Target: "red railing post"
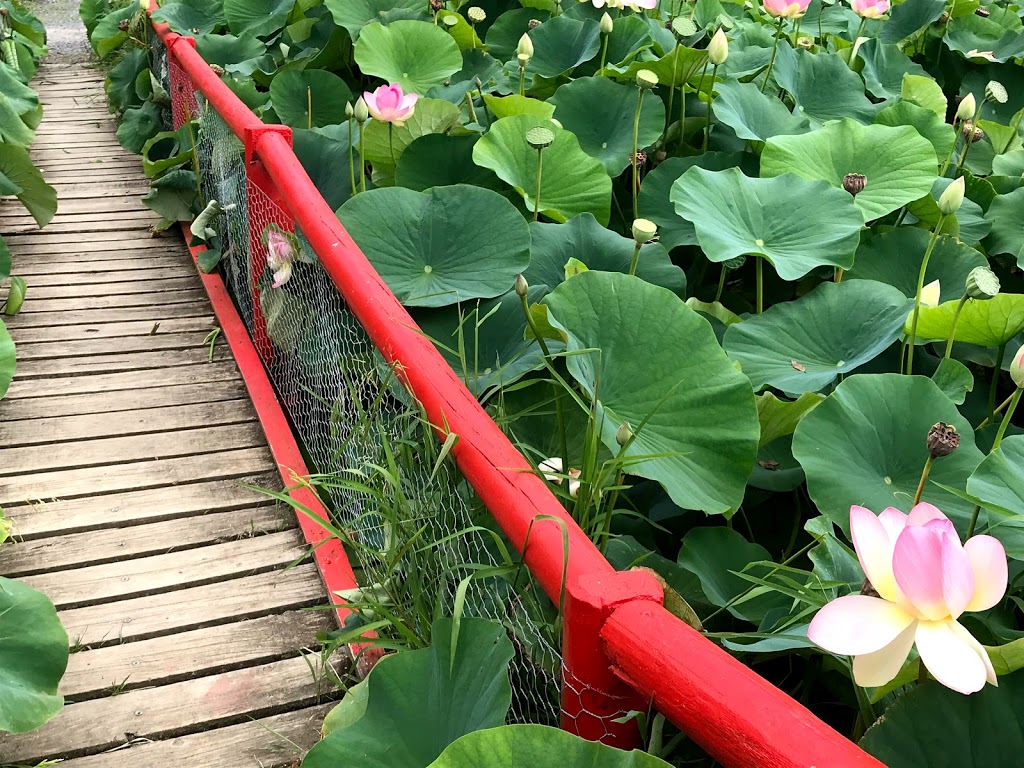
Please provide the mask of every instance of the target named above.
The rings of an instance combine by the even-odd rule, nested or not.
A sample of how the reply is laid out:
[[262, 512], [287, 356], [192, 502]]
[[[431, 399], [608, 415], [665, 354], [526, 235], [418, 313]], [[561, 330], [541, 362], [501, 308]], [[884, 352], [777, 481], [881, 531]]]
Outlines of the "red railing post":
[[268, 175], [255, 150], [257, 144], [262, 136], [268, 133], [278, 133], [291, 148], [292, 134], [290, 127], [279, 125], [261, 125], [246, 129], [244, 134], [245, 164], [247, 183], [247, 213], [253, 322], [253, 341], [265, 364], [269, 365], [272, 361], [273, 351], [261, 302], [259, 279], [267, 267], [266, 229], [272, 223], [287, 233], [294, 231], [294, 222], [288, 212], [288, 206], [280, 197], [277, 187]]
[[649, 698], [638, 692], [613, 671], [612, 663], [599, 639], [604, 624], [615, 609], [627, 603], [650, 602], [660, 606], [663, 599], [663, 589], [651, 574], [641, 571], [617, 573], [586, 574], [570, 580], [565, 593], [563, 620], [563, 673], [561, 703], [561, 728], [591, 741], [598, 741], [625, 749], [642, 748], [642, 738], [636, 719], [626, 717], [630, 711], [648, 712], [651, 703]]

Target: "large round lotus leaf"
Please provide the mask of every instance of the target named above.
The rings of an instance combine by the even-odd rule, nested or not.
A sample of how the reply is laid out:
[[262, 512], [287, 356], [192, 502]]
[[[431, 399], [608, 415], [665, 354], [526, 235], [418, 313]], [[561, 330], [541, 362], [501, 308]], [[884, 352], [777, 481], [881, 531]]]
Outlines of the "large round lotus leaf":
[[55, 215], [57, 208], [57, 194], [53, 187], [47, 184], [42, 174], [35, 166], [26, 149], [10, 145], [4, 145], [0, 157], [0, 193], [7, 195], [14, 195], [26, 208], [40, 227], [44, 227]]
[[968, 14], [953, 18], [947, 26], [944, 41], [951, 50], [959, 51], [968, 59], [993, 61], [1001, 63], [1024, 54], [1024, 37], [1019, 19], [1012, 17], [1012, 26], [1007, 26], [1004, 22], [996, 19], [1004, 9], [997, 8], [997, 15], [984, 18], [973, 14]]
[[1005, 438], [997, 449], [984, 458], [968, 481], [966, 487], [967, 493], [976, 499], [987, 510], [987, 520], [983, 516], [978, 531], [995, 536], [1003, 543], [1009, 557], [1020, 560], [1024, 558], [1024, 520], [1021, 516], [1024, 511], [1024, 436], [1018, 435]]
[[505, 293], [529, 263], [530, 235], [527, 223], [513, 205], [495, 191], [465, 185], [438, 187], [424, 193], [402, 188], [381, 188], [357, 195], [338, 209], [338, 217], [399, 300], [410, 306], [438, 307], [476, 298], [491, 298]]
[[949, 156], [957, 137], [955, 130], [938, 115], [931, 110], [908, 101], [902, 100], [884, 109], [876, 116], [875, 123], [892, 127], [909, 126], [931, 142], [937, 158], [945, 158]]
[[418, 100], [414, 113], [401, 127], [394, 127], [385, 122], [371, 121], [364, 124], [363, 148], [366, 159], [377, 173], [388, 175], [395, 173], [395, 162], [400, 161], [406, 148], [416, 139], [423, 136], [435, 134], [444, 134], [459, 124], [460, 112], [456, 105], [440, 99], [424, 99]]
[[986, 248], [993, 254], [1008, 254], [1017, 259], [1018, 266], [1024, 266], [1024, 186], [1005, 195], [998, 196], [992, 202], [985, 216], [992, 226], [991, 231], [985, 241]]
[[[844, 275], [844, 280], [866, 279], [880, 281], [898, 288], [908, 297], [915, 297], [921, 262], [930, 237], [928, 231], [915, 227], [900, 227], [874, 236], [863, 242], [857, 252], [853, 267]], [[962, 297], [967, 276], [975, 267], [988, 265], [985, 257], [974, 249], [957, 242], [954, 238], [942, 236], [936, 242], [926, 270], [925, 284], [939, 279], [941, 292], [940, 301], [949, 301]]]
[[222, 3], [217, 0], [179, 0], [172, 4], [164, 4], [152, 14], [153, 21], [166, 22], [174, 32], [189, 36], [212, 33], [218, 25], [226, 23]]
[[797, 280], [818, 266], [829, 265], [847, 268], [852, 265], [863, 221], [860, 211], [849, 194], [820, 180], [806, 180], [792, 174], [766, 179], [751, 179], [734, 168], [716, 172], [693, 167], [674, 183], [670, 196], [679, 215], [693, 223], [700, 246], [711, 261], [721, 262], [743, 255], [766, 256], [783, 280]]
[[537, 179], [538, 152], [527, 143], [526, 134], [532, 128], [542, 126], [554, 133], [554, 142], [543, 151], [540, 198], [540, 211], [549, 218], [562, 222], [589, 211], [603, 226], [608, 223], [610, 215], [612, 182], [601, 163], [584, 152], [574, 134], [557, 126], [549, 120], [529, 115], [517, 115], [496, 121], [475, 146], [473, 156], [477, 164], [491, 170], [523, 196], [527, 208], [532, 211], [535, 206]]
[[736, 369], [720, 347], [708, 323], [671, 292], [629, 275], [589, 271], [567, 280], [546, 298], [552, 322], [568, 334], [568, 371], [597, 402], [597, 416], [605, 446], [617, 453], [616, 432], [623, 422], [629, 422], [636, 436], [625, 452], [631, 459], [625, 471], [660, 482], [678, 506], [724, 515], [738, 508], [756, 455], [759, 429], [753, 392], [746, 377]]
[[[344, 139], [340, 141], [331, 136], [314, 130], [297, 129], [293, 130], [293, 149], [296, 156], [326, 202], [335, 210], [352, 196], [352, 190], [349, 163], [348, 129], [345, 125], [339, 135]], [[358, 169], [358, 154], [353, 152], [354, 163]], [[355, 177], [358, 184], [358, 170]]]
[[757, 175], [756, 158], [748, 154], [716, 152], [709, 152], [694, 157], [682, 158], [667, 158], [645, 177], [638, 196], [639, 215], [652, 221], [658, 226], [659, 241], [670, 250], [680, 245], [696, 245], [698, 240], [692, 223], [678, 215], [670, 196], [673, 184], [690, 168], [696, 166], [713, 171], [739, 166], [750, 175]]
[[355, 705], [331, 722], [333, 730], [309, 752], [303, 761], [303, 768], [409, 768], [429, 765], [452, 743], [465, 734], [503, 725], [512, 698], [507, 669], [514, 649], [502, 625], [483, 619], [463, 617], [455, 634], [452, 619], [438, 619], [431, 628], [432, 646], [386, 656], [372, 669]]
[[962, 489], [983, 456], [974, 443], [974, 429], [930, 378], [895, 374], [857, 375], [844, 380], [827, 398], [801, 420], [794, 434], [793, 453], [806, 473], [808, 492], [819, 510], [848, 533], [850, 505], [862, 505], [878, 513], [889, 505], [909, 512], [928, 452], [925, 443], [928, 430], [940, 420], [955, 427], [962, 437], [957, 451], [934, 462], [922, 499], [938, 506], [952, 519], [963, 534], [974, 505], [941, 489], [938, 484]]
[[230, 32], [238, 37], [256, 36], [265, 37], [277, 33], [285, 24], [297, 0], [223, 0], [223, 10]]
[[364, 27], [355, 46], [355, 60], [363, 74], [379, 77], [391, 83], [399, 83], [406, 92], [423, 94], [432, 87], [442, 84], [462, 68], [462, 54], [455, 40], [438, 26], [424, 21], [397, 21], [387, 25], [375, 24]]
[[258, 39], [252, 36], [241, 37], [227, 34], [209, 34], [197, 36], [196, 41], [197, 51], [207, 63], [225, 66], [240, 64], [264, 55], [267, 50], [266, 45]]
[[358, 39], [363, 28], [373, 22], [381, 22], [388, 18], [389, 14], [424, 12], [426, 7], [422, 0], [324, 0], [324, 5], [331, 14], [335, 23], [339, 26], [345, 28], [354, 42]]
[[16, 366], [15, 349], [14, 343], [4, 323], [0, 319], [0, 398], [2, 398], [8, 389], [14, 375]]
[[877, 356], [900, 336], [910, 305], [910, 300], [894, 287], [873, 281], [861, 280], [824, 284], [799, 299], [774, 305], [762, 314], [729, 326], [723, 343], [732, 359], [737, 360], [757, 391], [768, 385], [792, 393], [817, 391], [831, 384], [838, 375], [852, 371]]
[[669, 763], [642, 750], [624, 751], [597, 742], [587, 741], [560, 729], [538, 725], [509, 725], [468, 734], [452, 744], [427, 768], [505, 768], [509, 766], [529, 765], [533, 768], [669, 768]]
[[[532, 244], [530, 265], [524, 274], [531, 286], [545, 286], [552, 290], [565, 280], [565, 265], [573, 258], [591, 270], [628, 273], [635, 246], [634, 239], [621, 236], [600, 225], [591, 214], [583, 214], [564, 224], [531, 223]], [[684, 298], [686, 290], [685, 271], [672, 263], [664, 246], [659, 243], [649, 243], [641, 247], [636, 274], [647, 282], [661, 286]]]
[[1000, 677], [998, 687], [987, 685], [979, 692], [966, 697], [932, 680], [917, 686], [895, 701], [861, 739], [860, 746], [891, 768], [1011, 768], [1019, 764], [1019, 757], [1024, 751], [1024, 671]]
[[795, 50], [787, 45], [778, 46], [778, 53], [773, 73], [774, 80], [793, 97], [796, 107], [795, 112], [804, 115], [817, 123], [850, 118], [866, 123], [873, 121], [876, 108], [864, 94], [864, 84], [859, 74], [851, 70], [844, 60], [837, 55], [823, 52], [816, 55], [803, 49]]
[[[629, 164], [633, 146], [633, 132], [638, 96], [638, 88], [620, 84], [602, 76], [577, 79], [560, 87], [550, 101], [555, 107], [554, 117], [568, 130], [575, 134], [584, 152], [600, 161], [610, 176], [618, 176]], [[665, 107], [656, 93], [648, 93], [644, 99], [640, 115], [637, 146], [642, 149], [655, 143], [661, 135], [665, 124]]]
[[[41, 593], [16, 580], [0, 578], [0, 614], [3, 618], [3, 629], [0, 633], [0, 731], [21, 733], [38, 727], [54, 716], [63, 707], [63, 698], [57, 695], [57, 688], [68, 662], [68, 639], [52, 603]], [[0, 385], [2, 381], [3, 342], [0, 338]], [[0, 335], [5, 333], [0, 322]]]
[[938, 163], [932, 144], [909, 126], [891, 127], [880, 125], [865, 126], [853, 120], [845, 119], [804, 135], [774, 137], [767, 142], [761, 157], [761, 173], [768, 177], [791, 173], [810, 179], [821, 179], [842, 190], [843, 177], [852, 173], [867, 176], [866, 186], [854, 199], [868, 221], [879, 218], [930, 193], [937, 175]]
[[[989, 234], [992, 228], [992, 222], [986, 219], [984, 209], [970, 197], [972, 191], [968, 190], [968, 194], [957, 211], [943, 220], [942, 233], [953, 236], [961, 242], [971, 246], [975, 245]], [[953, 180], [945, 177], [940, 177], [935, 180], [930, 194], [908, 205], [908, 212], [918, 218], [925, 228], [933, 230], [939, 223], [940, 213], [937, 202], [945, 190]], [[994, 190], [988, 182], [979, 180], [978, 183], [988, 187], [988, 193], [995, 197]]]
[[898, 43], [938, 19], [945, 8], [944, 0], [916, 0], [897, 5], [892, 8], [889, 20], [882, 24], [878, 37], [883, 43]]
[[[489, 54], [502, 62], [511, 60], [515, 60], [518, 43], [522, 35], [527, 33], [530, 28], [530, 22], [534, 20], [544, 22], [550, 17], [550, 13], [545, 10], [534, 8], [514, 8], [499, 15], [486, 33], [485, 42]], [[339, 3], [347, 0], [334, 0]]]
[[[999, 346], [1007, 343], [1024, 329], [1024, 294], [1001, 293], [989, 301], [969, 301], [962, 307], [955, 331], [955, 341], [989, 347]], [[953, 320], [959, 301], [949, 301], [934, 307], [921, 307], [917, 328], [917, 337], [924, 340], [947, 340], [953, 327]]]
[[430, 187], [463, 184], [496, 188], [501, 183], [488, 171], [475, 164], [472, 157], [473, 149], [478, 139], [477, 135], [455, 136], [444, 134], [428, 134], [415, 139], [401, 154], [395, 173], [395, 184], [422, 192]]
[[[527, 373], [543, 367], [543, 353], [535, 339], [526, 339], [527, 322], [519, 296], [512, 290], [495, 299], [466, 302], [456, 306], [413, 311], [413, 316], [425, 335], [432, 340], [455, 371], [475, 395], [480, 396], [497, 386], [507, 387]], [[536, 303], [547, 291], [541, 287], [530, 289], [529, 303]], [[560, 352], [565, 345], [550, 339], [545, 342], [552, 353]]]
[[346, 122], [346, 104], [353, 101], [353, 95], [344, 80], [332, 73], [324, 70], [283, 70], [276, 75], [270, 84], [270, 95], [274, 110], [283, 124], [296, 128], [322, 127]]
[[662, 86], [674, 85], [678, 87], [687, 82], [694, 84], [699, 78], [704, 67], [708, 60], [706, 50], [689, 48], [679, 45], [659, 59], [651, 61], [633, 61], [622, 73], [612, 69], [609, 74], [617, 79], [632, 83], [636, 82], [636, 75], [639, 70], [644, 69], [654, 72], [658, 77]]
[[870, 39], [859, 48], [859, 57], [863, 62], [862, 76], [870, 93], [877, 98], [885, 100], [897, 100], [901, 97], [904, 75], [927, 76], [926, 71], [918, 64], [914, 62], [894, 44], [886, 44], [874, 39]]
[[761, 92], [757, 85], [751, 82], [728, 81], [714, 86], [717, 95], [713, 103], [714, 116], [722, 123], [731, 127], [739, 139], [765, 141], [774, 136], [806, 133], [810, 128], [809, 120], [804, 116], [792, 114], [782, 101], [775, 97]]
[[561, 15], [546, 21], [530, 31], [529, 35], [536, 51], [527, 66], [527, 75], [538, 75], [545, 78], [553, 78], [570, 71], [580, 64], [593, 58], [598, 54], [600, 47], [600, 37], [599, 24], [591, 20], [580, 20]]

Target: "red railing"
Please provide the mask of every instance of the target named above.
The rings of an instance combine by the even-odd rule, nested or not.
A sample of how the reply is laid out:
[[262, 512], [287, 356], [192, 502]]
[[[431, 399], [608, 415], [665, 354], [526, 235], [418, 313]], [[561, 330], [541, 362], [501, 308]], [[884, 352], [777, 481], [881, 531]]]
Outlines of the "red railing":
[[[339, 222], [291, 150], [290, 129], [262, 124], [197, 54], [193, 40], [172, 32], [166, 24], [152, 23], [167, 49], [172, 90], [199, 91], [244, 145], [247, 178], [291, 215], [356, 318], [420, 404], [432, 423], [459, 437], [451, 451], [457, 464], [551, 600], [564, 606], [562, 726], [578, 735], [628, 748], [640, 745], [636, 723], [619, 721], [623, 712], [654, 706], [726, 768], [881, 768], [885, 767], [777, 688], [664, 609], [661, 586], [645, 571], [616, 572], [486, 412], [398, 301]], [[257, 360], [240, 360], [240, 365], [257, 365]]]

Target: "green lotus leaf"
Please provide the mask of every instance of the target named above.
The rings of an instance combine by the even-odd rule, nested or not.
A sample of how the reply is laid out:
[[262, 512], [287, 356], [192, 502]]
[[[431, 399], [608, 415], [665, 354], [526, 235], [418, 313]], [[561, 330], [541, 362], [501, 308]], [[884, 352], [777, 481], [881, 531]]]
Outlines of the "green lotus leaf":
[[794, 432], [801, 419], [824, 399], [823, 395], [813, 392], [806, 392], [794, 401], [781, 400], [773, 392], [766, 392], [759, 395], [756, 399], [761, 432], [759, 446], [763, 447], [782, 437], [790, 435]]
[[336, 24], [347, 30], [352, 40], [357, 42], [363, 28], [373, 22], [379, 22], [390, 12], [404, 11], [409, 13], [425, 11], [425, 6], [422, 0], [324, 0], [324, 5], [330, 12]]
[[275, 112], [283, 124], [296, 128], [310, 128], [341, 124], [346, 121], [346, 104], [353, 101], [353, 95], [344, 80], [332, 73], [322, 70], [285, 70], [278, 73], [271, 82], [270, 89], [271, 101]]
[[802, 49], [794, 50], [787, 44], [778, 47], [777, 59], [773, 73], [774, 81], [791, 95], [796, 105], [795, 114], [801, 114], [818, 123], [850, 118], [867, 124], [873, 120], [876, 110], [864, 93], [864, 84], [859, 75], [851, 70], [840, 56], [825, 53], [815, 54]]
[[[545, 22], [550, 16], [550, 11], [529, 7], [511, 9], [499, 15], [488, 30], [485, 36], [485, 42], [489, 54], [498, 60], [503, 62], [515, 60], [517, 47], [520, 38], [530, 30], [530, 23], [534, 20]], [[347, 0], [333, 0], [337, 2], [347, 2]]]
[[974, 505], [940, 487], [962, 488], [983, 457], [975, 443], [973, 426], [959, 414], [955, 406], [930, 378], [892, 374], [858, 374], [846, 379], [798, 425], [793, 438], [793, 454], [805, 471], [808, 491], [818, 510], [849, 534], [849, 509], [854, 503], [878, 512], [890, 506], [909, 512], [928, 453], [925, 442], [928, 431], [939, 420], [955, 427], [962, 437], [958, 449], [933, 465], [922, 499], [936, 505], [953, 520], [963, 535]]
[[225, 67], [244, 63], [264, 55], [267, 49], [265, 44], [253, 36], [238, 36], [223, 34], [210, 34], [196, 36], [196, 46], [199, 53], [207, 63], [220, 65]]
[[909, 126], [931, 142], [937, 158], [945, 158], [949, 156], [957, 138], [955, 130], [938, 115], [927, 108], [904, 100], [883, 109], [876, 117], [875, 123], [892, 127]]
[[526, 133], [534, 127], [542, 126], [554, 132], [554, 142], [543, 151], [539, 208], [541, 213], [556, 221], [564, 222], [581, 213], [591, 212], [602, 225], [606, 225], [610, 217], [612, 182], [601, 163], [584, 152], [573, 134], [544, 119], [529, 115], [517, 115], [496, 121], [475, 146], [473, 156], [476, 163], [495, 172], [500, 179], [513, 186], [523, 197], [527, 208], [532, 211], [536, 204], [538, 152], [526, 142]]
[[425, 99], [418, 99], [413, 115], [400, 127], [393, 127], [387, 123], [376, 121], [370, 121], [364, 124], [363, 149], [366, 159], [378, 174], [387, 176], [394, 173], [396, 161], [400, 161], [406, 148], [417, 138], [428, 135], [446, 133], [458, 125], [461, 113], [456, 105], [439, 99]]
[[622, 71], [609, 67], [605, 73], [620, 80], [635, 83], [637, 73], [643, 69], [654, 72], [659, 77], [659, 84], [663, 86], [673, 85], [677, 87], [699, 78], [704, 67], [708, 62], [707, 51], [703, 49], [694, 49], [679, 45], [658, 59], [651, 61], [635, 61]]
[[563, 283], [546, 298], [553, 324], [568, 334], [568, 370], [591, 397], [595, 397], [602, 441], [613, 452], [620, 451], [614, 436], [623, 422], [629, 422], [636, 436], [626, 449], [626, 472], [659, 481], [677, 505], [714, 514], [730, 514], [742, 501], [745, 485], [756, 455], [758, 435], [757, 414], [749, 381], [730, 363], [706, 321], [668, 290], [647, 283], [637, 277], [589, 270]]
[[[314, 130], [298, 129], [293, 130], [293, 148], [296, 156], [324, 199], [335, 210], [353, 195], [349, 164], [348, 126], [343, 126], [339, 135], [344, 139], [340, 141], [331, 136]], [[356, 183], [358, 184], [358, 153], [353, 151]]]
[[154, 136], [145, 143], [142, 149], [143, 167], [144, 172], [148, 178], [155, 178], [171, 168], [177, 167], [193, 160], [193, 153], [190, 130], [195, 131], [194, 126], [183, 125], [178, 131], [162, 131]]
[[[1024, 329], [1024, 294], [1001, 293], [989, 301], [968, 301], [961, 310], [954, 337], [954, 341], [989, 347], [996, 347], [1007, 343]], [[934, 307], [921, 307], [917, 330], [917, 338], [931, 340], [945, 340], [949, 338], [958, 301], [950, 301]]]
[[984, 243], [990, 254], [1008, 254], [1017, 259], [1018, 266], [1024, 266], [1024, 186], [1007, 194], [998, 196], [990, 205], [985, 215], [986, 219], [991, 222], [992, 228]]
[[555, 108], [553, 104], [517, 94], [511, 94], [503, 97], [499, 97], [491, 94], [484, 94], [484, 99], [487, 106], [497, 119], [524, 114], [531, 115], [549, 120], [553, 115]]
[[111, 68], [106, 80], [105, 89], [112, 109], [118, 112], [123, 112], [130, 107], [141, 106], [142, 101], [137, 94], [136, 82], [141, 73], [148, 72], [149, 63], [148, 50], [141, 48], [128, 51], [115, 66]]
[[946, 7], [944, 0], [906, 0], [906, 2], [893, 7], [888, 21], [883, 24], [879, 33], [879, 40], [884, 43], [899, 43], [922, 29], [938, 19]]
[[954, 358], [942, 358], [931, 378], [953, 402], [960, 406], [965, 401], [967, 393], [972, 391], [974, 387], [974, 378], [970, 370], [962, 363]]
[[122, 121], [117, 130], [117, 140], [126, 150], [135, 154], [140, 154], [149, 140], [159, 135], [164, 126], [161, 108], [152, 102], [146, 102], [140, 107], [131, 108], [125, 112]]
[[[601, 161], [609, 176], [616, 177], [629, 166], [633, 145], [633, 132], [638, 96], [638, 88], [617, 83], [605, 77], [581, 78], [561, 86], [550, 100], [555, 107], [554, 118], [577, 137], [584, 152]], [[654, 144], [661, 136], [665, 123], [665, 111], [663, 103], [655, 92], [645, 96], [640, 114], [637, 146], [641, 149]]]
[[946, 28], [944, 42], [952, 50], [960, 52], [968, 59], [979, 59], [1001, 63], [1024, 55], [1024, 31], [1018, 18], [1013, 14], [1013, 24], [1009, 27], [1004, 23], [1005, 15], [1000, 13], [1001, 9], [997, 8], [996, 13], [984, 18], [973, 14], [965, 14], [952, 18]]
[[966, 490], [968, 494], [978, 500], [986, 513], [980, 517], [978, 532], [993, 535], [1003, 543], [1009, 557], [1019, 560], [1024, 559], [1024, 435], [1009, 436], [980, 463], [967, 482]]
[[440, 28], [429, 22], [404, 20], [385, 25], [375, 24], [364, 27], [355, 46], [355, 61], [364, 74], [382, 78], [390, 83], [399, 83], [406, 92], [423, 94], [434, 86], [440, 85], [462, 68], [462, 55], [455, 40]]
[[53, 217], [57, 209], [57, 193], [45, 180], [30, 158], [28, 152], [23, 148], [7, 144], [0, 143], [0, 190], [4, 194], [15, 195], [29, 212], [40, 227], [45, 226]]
[[693, 223], [702, 249], [712, 262], [722, 262], [743, 255], [757, 255], [767, 257], [783, 280], [797, 280], [818, 266], [829, 265], [847, 268], [852, 265], [863, 219], [850, 194], [823, 181], [805, 180], [791, 173], [767, 179], [751, 179], [735, 168], [714, 172], [694, 166], [673, 184], [671, 198], [679, 215]]
[[172, 4], [163, 4], [152, 15], [153, 20], [167, 23], [173, 31], [183, 35], [192, 36], [212, 33], [218, 26], [226, 23], [223, 5], [220, 0], [178, 0]]
[[[58, 685], [68, 662], [68, 639], [53, 605], [45, 595], [16, 580], [0, 577], [0, 614], [4, 619], [4, 631], [0, 633], [0, 731], [22, 733], [40, 726], [54, 716], [63, 707], [63, 698], [57, 694]], [[0, 397], [6, 388], [4, 381], [4, 339], [6, 332], [0, 320]]]
[[529, 263], [530, 234], [527, 223], [513, 205], [495, 191], [465, 185], [437, 187], [423, 193], [401, 188], [382, 188], [359, 194], [345, 203], [338, 211], [338, 217], [397, 297], [408, 306], [438, 307], [477, 298], [491, 298], [505, 293]]
[[903, 100], [930, 110], [938, 117], [944, 119], [947, 109], [947, 100], [940, 86], [931, 78], [927, 76], [909, 74], [904, 76], [901, 91], [901, 96]]
[[911, 303], [898, 289], [880, 282], [856, 280], [839, 283], [824, 283], [799, 299], [774, 305], [761, 314], [730, 326], [725, 335], [724, 346], [729, 355], [740, 364], [756, 392], [767, 386], [791, 393], [813, 392], [825, 388], [841, 374], [852, 371], [874, 358], [900, 337]]
[[861, 74], [865, 81], [868, 91], [878, 99], [895, 100], [901, 97], [904, 76], [908, 74], [919, 76], [926, 76], [926, 71], [901, 51], [897, 45], [883, 43], [876, 39], [870, 39], [859, 48], [859, 56], [864, 64]]
[[194, 171], [183, 169], [177, 169], [168, 172], [152, 182], [152, 189], [142, 197], [142, 202], [162, 216], [168, 225], [182, 221], [189, 221], [193, 218], [192, 204], [196, 198], [196, 180]]
[[16, 366], [15, 345], [4, 323], [0, 319], [0, 398], [2, 398], [8, 389], [15, 373]]
[[223, 12], [231, 34], [241, 37], [267, 37], [279, 32], [287, 20], [297, 0], [223, 0]]
[[121, 22], [130, 20], [138, 9], [134, 3], [130, 3], [123, 8], [111, 10], [99, 19], [90, 35], [90, 43], [100, 58], [104, 59], [129, 40], [127, 31], [120, 29]]
[[714, 114], [719, 121], [732, 128], [738, 138], [748, 140], [765, 141], [774, 136], [807, 133], [810, 129], [809, 119], [792, 114], [780, 100], [764, 93], [752, 82], [729, 81], [717, 84], [715, 88], [717, 95], [713, 103]]
[[395, 174], [396, 185], [420, 191], [433, 187], [460, 184], [497, 188], [500, 183], [493, 174], [473, 162], [473, 150], [478, 139], [476, 135], [458, 136], [433, 133], [416, 138], [401, 154]]
[[821, 179], [841, 189], [844, 177], [852, 173], [867, 176], [867, 185], [854, 199], [867, 221], [879, 218], [930, 193], [937, 174], [938, 163], [932, 144], [911, 127], [866, 126], [847, 118], [813, 132], [799, 136], [781, 136], [770, 139], [766, 144], [761, 159], [762, 175], [768, 177], [791, 173], [810, 179]]
[[590, 20], [578, 20], [565, 15], [560, 15], [543, 22], [528, 33], [536, 53], [527, 65], [526, 70], [528, 76], [537, 75], [544, 78], [553, 78], [569, 72], [579, 65], [595, 57], [600, 50], [600, 35], [598, 22]]

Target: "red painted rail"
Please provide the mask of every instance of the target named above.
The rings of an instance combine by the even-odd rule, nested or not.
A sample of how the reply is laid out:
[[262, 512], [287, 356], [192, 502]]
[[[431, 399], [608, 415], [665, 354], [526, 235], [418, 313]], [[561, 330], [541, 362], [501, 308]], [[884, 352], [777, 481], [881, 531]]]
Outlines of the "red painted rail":
[[259, 178], [292, 216], [357, 319], [415, 397], [440, 435], [458, 435], [452, 454], [460, 468], [550, 598], [564, 607], [562, 726], [583, 736], [626, 747], [638, 746], [635, 723], [615, 723], [625, 710], [645, 710], [652, 703], [726, 768], [885, 768], [809, 711], [662, 608], [662, 590], [651, 575], [641, 572], [617, 573], [484, 410], [384, 283], [318, 192], [291, 149], [287, 128], [265, 126], [242, 104], [197, 53], [192, 40], [175, 34], [165, 24], [153, 23], [172, 60], [245, 145], [249, 176]]

